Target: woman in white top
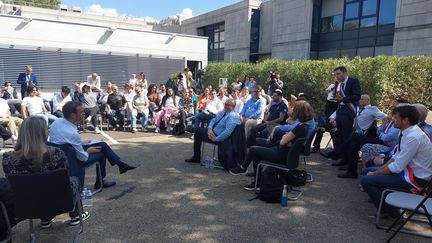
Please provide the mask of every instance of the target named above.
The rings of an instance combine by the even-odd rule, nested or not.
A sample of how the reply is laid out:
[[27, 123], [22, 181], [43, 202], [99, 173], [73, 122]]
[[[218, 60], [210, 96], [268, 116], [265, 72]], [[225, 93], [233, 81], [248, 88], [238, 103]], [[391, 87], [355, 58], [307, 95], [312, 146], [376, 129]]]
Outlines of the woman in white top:
[[27, 95], [23, 100], [21, 105], [21, 109], [22, 119], [26, 119], [28, 115], [31, 116], [39, 116], [43, 118], [46, 122], [50, 124], [57, 119], [57, 117], [49, 113], [44, 104], [43, 99], [38, 96], [37, 97], [38, 91], [38, 90], [37, 86], [31, 85], [30, 84], [27, 88]]
[[136, 95], [134, 96], [132, 101], [131, 104], [132, 104], [131, 121], [132, 133], [134, 133], [137, 131], [136, 126], [137, 117], [140, 113], [141, 116], [141, 120], [142, 130], [144, 133], [146, 130], [147, 123], [149, 111], [149, 101], [146, 95], [142, 92], [142, 88], [138, 85], [135, 89], [135, 91]]
[[175, 96], [174, 92], [172, 88], [168, 88], [166, 92], [166, 94], [163, 98], [161, 104], [161, 109], [159, 112], [155, 113], [154, 121], [156, 128], [155, 132], [158, 133], [160, 130], [160, 124], [161, 120], [164, 120], [165, 124], [166, 127], [168, 132], [171, 131], [170, 122], [170, 118], [178, 113], [178, 109], [179, 97]]

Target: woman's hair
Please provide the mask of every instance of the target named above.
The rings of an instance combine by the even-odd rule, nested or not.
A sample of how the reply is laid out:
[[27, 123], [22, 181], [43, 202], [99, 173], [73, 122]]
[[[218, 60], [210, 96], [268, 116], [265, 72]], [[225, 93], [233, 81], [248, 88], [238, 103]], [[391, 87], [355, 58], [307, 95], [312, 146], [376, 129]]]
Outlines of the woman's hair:
[[18, 138], [14, 150], [16, 155], [20, 157], [28, 160], [32, 160], [35, 164], [37, 168], [41, 169], [43, 162], [43, 155], [47, 152], [48, 148], [46, 144], [48, 136], [47, 129], [47, 124], [45, 120], [39, 117], [31, 116], [24, 120], [19, 130]]
[[147, 94], [149, 95], [153, 93], [153, 92], [152, 91], [154, 87], [156, 87], [156, 91], [154, 93], [157, 93], [157, 85], [155, 84], [151, 84], [148, 86], [148, 90]]
[[294, 106], [293, 111], [292, 117], [295, 121], [297, 119], [301, 122], [306, 122], [314, 118], [314, 111], [310, 104], [306, 101], [300, 100], [302, 101], [297, 101]]
[[[161, 105], [164, 106], [165, 106], [166, 100], [170, 97], [172, 97], [174, 105], [177, 106], [176, 100], [176, 96], [173, 89], [171, 88], [167, 88], [166, 93], [167, 94], [163, 97]], [[170, 96], [169, 97], [168, 91], [171, 90], [173, 94]]]

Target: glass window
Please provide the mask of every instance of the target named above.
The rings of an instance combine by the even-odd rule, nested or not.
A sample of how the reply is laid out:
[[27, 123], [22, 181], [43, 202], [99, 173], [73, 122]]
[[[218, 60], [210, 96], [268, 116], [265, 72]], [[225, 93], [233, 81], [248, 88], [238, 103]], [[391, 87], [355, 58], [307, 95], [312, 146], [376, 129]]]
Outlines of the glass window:
[[364, 16], [375, 15], [377, 11], [377, 0], [363, 0], [362, 5], [362, 16]]
[[359, 4], [358, 2], [354, 2], [352, 3], [346, 4], [345, 15], [345, 19], [349, 19], [358, 18], [359, 14]]
[[371, 17], [367, 18], [363, 18], [361, 21], [360, 26], [362, 28], [367, 27], [376, 26], [376, 24], [377, 18], [375, 17]]
[[223, 31], [221, 31], [219, 36], [220, 40], [220, 41], [224, 41], [225, 40], [224, 35], [225, 32]]
[[214, 34], [214, 40], [215, 42], [219, 42], [219, 34], [220, 33], [216, 32]]
[[331, 26], [331, 31], [333, 32], [340, 31], [342, 30], [343, 20], [343, 15], [335, 15], [337, 16], [333, 16], [333, 20]]
[[357, 29], [359, 26], [358, 20], [353, 20], [351, 21], [345, 21], [344, 30], [350, 30]]
[[322, 33], [326, 33], [329, 32], [329, 28], [331, 21], [331, 17], [324, 17], [326, 18], [322, 18], [321, 25], [321, 31]]
[[398, 0], [381, 0], [380, 3], [379, 22], [380, 25], [390, 24], [394, 24], [395, 23], [396, 7], [396, 1]]

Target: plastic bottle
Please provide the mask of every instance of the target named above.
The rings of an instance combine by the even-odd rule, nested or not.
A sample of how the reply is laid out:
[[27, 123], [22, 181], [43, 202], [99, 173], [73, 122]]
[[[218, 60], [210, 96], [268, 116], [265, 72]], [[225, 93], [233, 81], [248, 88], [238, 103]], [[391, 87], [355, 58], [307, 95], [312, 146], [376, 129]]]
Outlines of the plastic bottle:
[[91, 190], [87, 189], [85, 195], [86, 206], [89, 207], [93, 206], [92, 195], [92, 194]]
[[211, 158], [208, 156], [207, 155], [204, 161], [204, 164], [205, 168], [208, 168], [206, 169], [210, 168]]
[[82, 202], [82, 206], [85, 207], [87, 206], [86, 196], [87, 192], [87, 188], [84, 188], [81, 195]]
[[282, 207], [287, 207], [288, 205], [287, 189], [287, 185], [284, 185], [282, 193], [281, 204]]

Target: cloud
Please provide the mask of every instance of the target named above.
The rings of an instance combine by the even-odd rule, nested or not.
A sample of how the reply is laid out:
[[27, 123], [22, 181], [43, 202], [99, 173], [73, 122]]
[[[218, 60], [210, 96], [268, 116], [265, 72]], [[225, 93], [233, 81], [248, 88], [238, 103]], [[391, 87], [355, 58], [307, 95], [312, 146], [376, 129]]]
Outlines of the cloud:
[[191, 8], [187, 8], [183, 9], [181, 13], [176, 14], [176, 15], [181, 17], [179, 18], [182, 20], [188, 19], [193, 17], [193, 12]]
[[103, 8], [101, 5], [97, 4], [93, 4], [91, 5], [86, 7], [84, 12], [89, 14], [100, 15], [115, 17], [118, 17], [119, 14], [115, 8]]

